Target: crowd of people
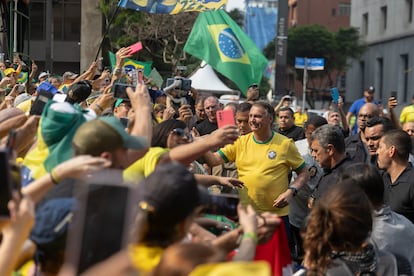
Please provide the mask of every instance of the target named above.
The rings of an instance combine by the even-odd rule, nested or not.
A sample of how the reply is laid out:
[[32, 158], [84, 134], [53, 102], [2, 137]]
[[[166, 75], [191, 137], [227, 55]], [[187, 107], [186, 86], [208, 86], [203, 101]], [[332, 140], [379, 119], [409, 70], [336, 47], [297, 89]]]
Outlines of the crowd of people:
[[[330, 106], [323, 117], [292, 107], [290, 96], [284, 96], [276, 106], [259, 99], [259, 85], [253, 84], [249, 87], [244, 102], [223, 104], [213, 95], [199, 95], [195, 89], [182, 90], [184, 78], [178, 77], [167, 87], [160, 89], [149, 79], [138, 81], [123, 67], [130, 49], [122, 47], [117, 53], [114, 71], [99, 71], [95, 62], [81, 75], [66, 71], [62, 77], [44, 72], [38, 74], [34, 61], [24, 84], [17, 81], [24, 65], [16, 54], [12, 62], [0, 64], [2, 78], [0, 82], [0, 131], [3, 175], [0, 204], [6, 211], [1, 220], [0, 275], [99, 275], [217, 275], [235, 273], [242, 275], [410, 275], [414, 269], [414, 186], [413, 170], [414, 103], [404, 108], [399, 119], [395, 113], [398, 103], [396, 97], [390, 97], [386, 114], [377, 104], [374, 87], [369, 87], [345, 114], [342, 99]], [[234, 123], [219, 127], [216, 116], [220, 110], [232, 110]], [[114, 90], [125, 89], [124, 96], [115, 97]], [[350, 125], [352, 115], [356, 118], [355, 126]]]

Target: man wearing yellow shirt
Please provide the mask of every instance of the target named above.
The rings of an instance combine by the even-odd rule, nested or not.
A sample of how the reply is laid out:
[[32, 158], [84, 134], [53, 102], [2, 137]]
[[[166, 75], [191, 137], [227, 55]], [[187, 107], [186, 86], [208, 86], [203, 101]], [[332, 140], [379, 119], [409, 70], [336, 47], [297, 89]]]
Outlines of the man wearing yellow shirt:
[[303, 128], [304, 127], [304, 123], [306, 122], [308, 118], [307, 114], [303, 112], [302, 107], [298, 106], [300, 107], [297, 107], [295, 114], [294, 112], [294, 117], [295, 123], [296, 125]]
[[[256, 211], [261, 213], [267, 211], [275, 213], [282, 217], [287, 227], [289, 225], [287, 216], [289, 211], [288, 204], [291, 199], [309, 178], [305, 163], [292, 140], [281, 135], [273, 131], [272, 126], [275, 115], [274, 110], [270, 104], [260, 101], [254, 103], [249, 113], [249, 123], [252, 133], [242, 136], [233, 144], [228, 145], [217, 152], [213, 153], [209, 153], [205, 156], [210, 166], [215, 166], [230, 161], [235, 162], [238, 170], [239, 179], [244, 182], [245, 187], [239, 190], [241, 203], [245, 205], [250, 204], [254, 207]], [[298, 173], [298, 177], [289, 187], [288, 178], [288, 174], [291, 169]]]
[[408, 106], [404, 107], [400, 115], [400, 122], [402, 125], [407, 122], [413, 122], [414, 120], [414, 96], [413, 94], [412, 100], [412, 104]]

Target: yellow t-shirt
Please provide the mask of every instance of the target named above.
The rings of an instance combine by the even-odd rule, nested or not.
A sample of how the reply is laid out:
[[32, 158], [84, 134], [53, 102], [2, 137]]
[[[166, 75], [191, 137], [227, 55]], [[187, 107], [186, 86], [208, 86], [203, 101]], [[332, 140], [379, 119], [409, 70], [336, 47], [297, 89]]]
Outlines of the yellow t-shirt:
[[150, 273], [158, 264], [164, 251], [164, 249], [160, 247], [150, 247], [143, 244], [137, 244], [129, 246], [129, 254], [131, 258], [133, 265], [140, 273], [140, 275], [146, 275]]
[[297, 111], [295, 114], [294, 112], [295, 125], [299, 126], [300, 127], [304, 127], [304, 123], [306, 122], [308, 118], [306, 113], [299, 114]]
[[16, 108], [20, 109], [21, 110], [26, 113], [30, 112], [30, 111], [32, 104], [32, 100], [30, 99], [28, 100], [27, 100], [17, 105]]
[[124, 180], [128, 182], [134, 182], [139, 181], [153, 172], [155, 169], [161, 156], [169, 151], [169, 149], [158, 147], [151, 147], [147, 153], [140, 159], [135, 162], [123, 171], [123, 176]]
[[219, 150], [219, 153], [225, 161], [230, 161], [235, 162], [238, 170], [239, 179], [244, 182], [245, 187], [239, 190], [240, 200], [243, 205], [251, 204], [254, 209], [259, 212], [272, 212], [282, 216], [288, 215], [289, 210], [288, 207], [280, 208], [273, 207], [273, 203], [276, 198], [287, 190], [288, 186], [288, 176], [290, 169], [299, 170], [305, 166], [305, 163], [292, 140], [280, 134], [273, 132], [273, 136], [267, 142], [256, 142], [252, 133], [239, 137], [234, 144], [230, 144]]
[[403, 123], [410, 122], [414, 122], [414, 105], [412, 105], [404, 107], [400, 115], [400, 122]]

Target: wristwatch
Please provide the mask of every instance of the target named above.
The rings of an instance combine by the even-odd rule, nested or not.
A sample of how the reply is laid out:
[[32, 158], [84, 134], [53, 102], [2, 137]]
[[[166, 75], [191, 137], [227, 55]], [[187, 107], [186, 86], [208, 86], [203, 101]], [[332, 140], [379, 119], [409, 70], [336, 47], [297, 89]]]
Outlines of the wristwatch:
[[293, 191], [293, 196], [296, 196], [298, 192], [297, 188], [296, 188], [292, 186], [291, 186], [287, 188]]

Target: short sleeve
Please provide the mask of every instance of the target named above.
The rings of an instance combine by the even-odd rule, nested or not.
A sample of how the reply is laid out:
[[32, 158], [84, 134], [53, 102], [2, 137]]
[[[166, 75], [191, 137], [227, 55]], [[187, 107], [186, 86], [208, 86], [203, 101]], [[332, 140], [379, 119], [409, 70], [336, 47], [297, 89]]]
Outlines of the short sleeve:
[[218, 153], [223, 159], [226, 162], [234, 162], [236, 158], [236, 146], [234, 145], [238, 142], [236, 140], [235, 144], [230, 144], [227, 145], [219, 150]]
[[300, 171], [306, 165], [304, 160], [300, 154], [296, 146], [293, 141], [294, 140], [289, 139], [289, 142], [287, 155], [288, 159], [287, 161], [290, 167], [295, 171]]
[[348, 112], [353, 113], [351, 114], [357, 115], [357, 101], [355, 101], [351, 106]]

